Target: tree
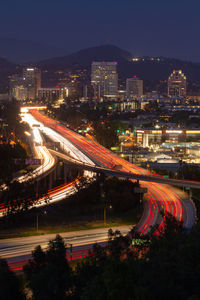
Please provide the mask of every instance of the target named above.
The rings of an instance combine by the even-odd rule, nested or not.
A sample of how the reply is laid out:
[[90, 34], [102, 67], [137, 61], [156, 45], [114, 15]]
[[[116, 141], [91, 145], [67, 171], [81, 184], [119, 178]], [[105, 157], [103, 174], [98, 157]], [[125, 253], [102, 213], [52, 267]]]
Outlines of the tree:
[[119, 142], [118, 137], [116, 132], [115, 127], [112, 123], [108, 122], [104, 122], [102, 123], [98, 122], [94, 122], [93, 124], [94, 130], [94, 134], [96, 138], [99, 143], [107, 148], [110, 148], [119, 144]]
[[16, 275], [10, 270], [8, 265], [6, 261], [2, 259], [0, 259], [0, 299], [3, 300], [25, 300], [25, 297], [21, 290], [19, 281]]
[[9, 129], [15, 131], [16, 127], [20, 120], [20, 115], [19, 117], [20, 109], [20, 105], [16, 102], [18, 101], [13, 101], [6, 104], [5, 114]]
[[[18, 180], [7, 182], [7, 186], [1, 191], [0, 204], [5, 208], [4, 217], [0, 222], [3, 224], [13, 224], [21, 221], [21, 216], [25, 213], [31, 208], [38, 202], [40, 197], [44, 196], [45, 194], [44, 190], [42, 189], [36, 192], [36, 190], [34, 182], [34, 178], [30, 178], [28, 181], [22, 182], [16, 181]], [[27, 176], [32, 176], [28, 172]]]
[[28, 286], [32, 291], [34, 300], [58, 300], [56, 299], [62, 300], [70, 298], [72, 286], [72, 275], [71, 270], [66, 259], [66, 250], [64, 242], [62, 238], [58, 234], [55, 239], [49, 242], [47, 250], [43, 251], [40, 246], [36, 247], [32, 254], [33, 257], [23, 269], [28, 282]]
[[[18, 144], [12, 145], [8, 144], [4, 144], [0, 145], [0, 158], [1, 156], [0, 165], [1, 172], [0, 177], [0, 183], [4, 183], [8, 184], [11, 181], [13, 173], [20, 169], [24, 167], [24, 160], [26, 157], [26, 152], [22, 146], [21, 148], [21, 145], [17, 143]], [[18, 158], [16, 159], [20, 158], [22, 162], [18, 164], [20, 165], [15, 164], [15, 163], [14, 159]]]

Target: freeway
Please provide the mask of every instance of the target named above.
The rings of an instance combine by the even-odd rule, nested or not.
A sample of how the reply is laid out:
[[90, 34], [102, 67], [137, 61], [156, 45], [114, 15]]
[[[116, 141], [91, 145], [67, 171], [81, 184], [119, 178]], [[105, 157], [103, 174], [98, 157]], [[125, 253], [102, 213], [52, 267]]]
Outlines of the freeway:
[[[31, 254], [34, 249], [37, 245], [41, 245], [43, 249], [47, 248], [49, 240], [53, 240], [55, 238], [55, 234], [46, 234], [48, 235], [37, 236], [18, 238], [7, 239], [1, 240], [0, 247], [0, 257], [6, 259], [11, 269], [16, 271], [21, 270], [24, 264], [31, 258]], [[77, 259], [82, 257], [88, 254], [88, 250], [92, 249], [93, 245], [96, 243], [103, 245], [106, 245], [108, 238], [108, 228], [104, 228], [100, 229], [96, 229], [68, 232], [60, 233], [61, 237], [62, 236], [67, 247], [72, 243], [72, 260]], [[131, 229], [131, 226], [121, 226], [119, 227], [114, 227], [112, 228], [114, 231], [118, 229], [124, 235], [128, 233]], [[67, 257], [69, 260], [69, 254], [67, 250]]]
[[56, 163], [55, 159], [50, 153], [47, 148], [43, 145], [43, 141], [42, 137], [38, 128], [32, 126], [34, 125], [36, 120], [29, 114], [22, 114], [22, 121], [27, 122], [31, 128], [32, 133], [29, 137], [33, 139], [33, 148], [37, 158], [41, 159], [42, 163], [41, 165], [29, 174], [29, 173], [19, 177], [16, 179], [20, 182], [29, 181], [27, 180], [43, 177], [41, 176], [45, 175], [52, 170]]
[[[32, 111], [33, 116], [40, 122], [39, 130], [41, 131], [54, 141], [60, 143], [62, 149], [75, 160], [82, 164], [87, 164], [95, 168], [103, 168], [107, 170], [116, 172], [125, 173], [131, 175], [152, 176], [149, 172], [138, 167], [116, 156], [111, 152], [97, 143], [93, 140], [89, 141], [83, 137], [59, 124], [55, 121], [48, 118], [36, 111]], [[189, 229], [194, 225], [195, 219], [195, 207], [184, 192], [166, 184], [155, 182], [141, 181], [141, 186], [149, 189], [145, 196], [144, 207], [144, 211], [141, 219], [137, 226], [138, 233], [144, 234], [148, 233], [153, 225], [158, 224], [161, 230], [163, 226], [163, 219], [160, 214], [161, 209], [174, 215], [179, 221], [183, 221], [184, 226]], [[1, 240], [0, 247], [0, 256], [7, 259], [12, 270], [20, 270], [31, 256], [31, 252], [37, 244], [41, 244], [44, 249], [47, 247], [48, 240], [54, 238], [55, 235], [42, 236]], [[107, 239], [107, 228], [91, 231], [86, 231], [66, 233], [61, 233], [64, 239], [67, 244], [73, 244], [73, 260], [88, 255], [88, 249], [91, 249], [93, 244], [97, 242], [105, 246]], [[73, 193], [77, 192], [75, 186], [79, 179], [78, 178], [71, 183], [66, 184], [49, 191], [50, 201], [58, 201]], [[84, 172], [86, 177], [94, 177], [93, 169], [88, 170]], [[131, 229], [129, 226], [120, 228], [121, 232], [125, 235]], [[45, 199], [41, 199], [41, 202], [37, 205], [45, 205]], [[114, 169], [117, 164], [122, 166], [120, 170]]]
[[[22, 120], [28, 123], [32, 131], [32, 135], [29, 137], [33, 139], [33, 148], [35, 152], [36, 156], [42, 160], [42, 165], [41, 165], [33, 171], [17, 178], [18, 182], [23, 182], [32, 179], [40, 180], [44, 176], [48, 175], [52, 170], [55, 166], [56, 162], [54, 158], [43, 143], [43, 139], [40, 132], [42, 132], [48, 135], [50, 128], [44, 128], [43, 124], [39, 122], [28, 112], [23, 112], [22, 116]], [[36, 207], [41, 207], [46, 205], [50, 203], [54, 203], [72, 195], [77, 192], [77, 187], [75, 187], [79, 184], [80, 176], [71, 182], [63, 184], [53, 189], [49, 190], [47, 194], [39, 199], [34, 205]], [[72, 152], [73, 145], [70, 149], [70, 145], [68, 141], [62, 140], [62, 137], [55, 132], [54, 133], [50, 134], [54, 136], [54, 140], [59, 137], [62, 142], [63, 146], [66, 150], [70, 154], [77, 159], [78, 159], [80, 154], [82, 160], [88, 163], [91, 161], [87, 157], [83, 157], [83, 153], [76, 151], [76, 156], [75, 153], [75, 146], [73, 150], [74, 152], [74, 156]], [[3, 203], [0, 208], [0, 217], [2, 217], [7, 209], [7, 206]], [[90, 177], [90, 179], [95, 175], [91, 172], [85, 171], [83, 175], [87, 178]], [[6, 189], [6, 185], [4, 185], [3, 188]]]
[[114, 176], [124, 178], [133, 179], [143, 181], [154, 182], [168, 184], [176, 186], [187, 187], [198, 189], [200, 189], [200, 182], [196, 181], [180, 180], [163, 178], [162, 176], [156, 175], [150, 175], [134, 174], [129, 171], [129, 172], [118, 171], [107, 168], [100, 167], [84, 163], [78, 160], [73, 159], [69, 157], [69, 156], [54, 150], [50, 149], [49, 150], [52, 154], [53, 155], [58, 157], [66, 161], [71, 165], [73, 165], [81, 169], [87, 170], [98, 173], [103, 173], [109, 176]]
[[[33, 133], [34, 147], [39, 156], [42, 154], [45, 158], [43, 165], [38, 168], [31, 174], [25, 176], [31, 176], [31, 178], [45, 175], [51, 168], [55, 162], [55, 160], [51, 154], [48, 150], [43, 144], [43, 140], [41, 136], [41, 132], [46, 135], [50, 137], [54, 142], [58, 142], [62, 145], [63, 151], [65, 151], [69, 154], [74, 158], [79, 160], [83, 162], [92, 164], [93, 162], [86, 156], [82, 152], [77, 150], [75, 146], [74, 146], [59, 134], [53, 130], [49, 128], [44, 126], [42, 122], [38, 122], [26, 109], [22, 114], [23, 121], [27, 122], [32, 129]], [[47, 205], [47, 203], [53, 203], [59, 201], [68, 197], [77, 192], [77, 188], [75, 187], [79, 184], [80, 178], [79, 176], [78, 178], [69, 183], [66, 183], [48, 191], [47, 195], [46, 195], [38, 200], [37, 204], [34, 206], [39, 207]], [[83, 177], [88, 178], [93, 178], [94, 174], [93, 172], [84, 171]], [[24, 176], [18, 180], [24, 181], [23, 180], [28, 179]]]
[[[42, 164], [34, 170], [30, 172], [25, 174], [26, 175], [16, 176], [12, 181], [16, 180], [20, 182], [20, 183], [37, 178], [38, 179], [45, 175], [49, 172], [55, 167], [56, 161], [54, 157], [51, 154], [46, 147], [42, 145], [43, 141], [40, 132], [37, 128], [32, 127], [34, 118], [33, 118], [30, 114], [28, 119], [28, 114], [22, 116], [22, 120], [25, 122], [28, 122], [31, 128], [32, 135], [31, 133], [29, 137], [33, 139], [33, 149], [37, 158], [41, 160]], [[1, 187], [1, 189], [7, 189], [7, 187], [4, 183]]]
[[[186, 194], [167, 184], [149, 181], [141, 181], [141, 186], [147, 188], [148, 190], [145, 197], [144, 209], [144, 213], [136, 229], [142, 234], [146, 234], [151, 231], [151, 227], [157, 224], [159, 226], [158, 230], [162, 229], [163, 225], [163, 219], [160, 214], [161, 209], [162, 211], [171, 213], [178, 221], [182, 221], [185, 227], [189, 229], [194, 225], [196, 216], [195, 207]], [[76, 147], [76, 151], [80, 151], [92, 161], [95, 166], [106, 168], [112, 170], [114, 169], [116, 165], [121, 165], [120, 172], [129, 173], [129, 179], [131, 174], [146, 176], [153, 176], [150, 172], [130, 163], [115, 155], [107, 149], [98, 144], [93, 140], [89, 140], [60, 124], [60, 123], [45, 116], [36, 110], [32, 110], [32, 115], [47, 127], [49, 127], [61, 135]]]

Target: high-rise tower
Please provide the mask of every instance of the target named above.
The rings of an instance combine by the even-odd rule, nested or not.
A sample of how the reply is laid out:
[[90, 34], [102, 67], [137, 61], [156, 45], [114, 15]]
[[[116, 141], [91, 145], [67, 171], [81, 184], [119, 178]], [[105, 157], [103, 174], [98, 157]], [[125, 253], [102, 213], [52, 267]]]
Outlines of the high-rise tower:
[[24, 86], [27, 88], [27, 98], [31, 100], [34, 100], [38, 95], [38, 89], [41, 88], [41, 71], [37, 68], [25, 68], [23, 71]]
[[118, 91], [118, 79], [117, 66], [117, 62], [93, 62], [92, 64], [91, 77], [91, 83], [94, 89], [95, 98], [100, 100], [101, 98], [105, 99], [105, 98], [109, 99], [113, 99], [117, 97]]
[[133, 78], [127, 78], [126, 83], [126, 94], [127, 98], [132, 98], [139, 97], [143, 95], [143, 80], [138, 79], [135, 75]]
[[186, 95], [186, 77], [182, 71], [180, 70], [174, 70], [170, 76], [169, 75], [168, 82], [168, 97], [172, 97], [176, 96], [181, 97], [185, 97]]

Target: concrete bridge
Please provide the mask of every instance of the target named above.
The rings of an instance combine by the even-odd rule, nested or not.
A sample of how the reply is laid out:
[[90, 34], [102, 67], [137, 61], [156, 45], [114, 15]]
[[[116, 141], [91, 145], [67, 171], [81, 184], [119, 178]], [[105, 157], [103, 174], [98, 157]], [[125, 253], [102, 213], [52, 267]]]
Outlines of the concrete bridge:
[[65, 161], [66, 164], [73, 166], [79, 169], [91, 171], [97, 173], [103, 173], [108, 176], [114, 176], [124, 178], [139, 180], [143, 181], [160, 183], [165, 184], [176, 186], [187, 187], [198, 189], [200, 189], [200, 182], [195, 181], [181, 180], [164, 178], [158, 175], [147, 175], [135, 174], [131, 172], [125, 172], [123, 171], [99, 167], [90, 165], [77, 160], [73, 159], [67, 155], [51, 149], [47, 149], [52, 153], [52, 155], [56, 156]]

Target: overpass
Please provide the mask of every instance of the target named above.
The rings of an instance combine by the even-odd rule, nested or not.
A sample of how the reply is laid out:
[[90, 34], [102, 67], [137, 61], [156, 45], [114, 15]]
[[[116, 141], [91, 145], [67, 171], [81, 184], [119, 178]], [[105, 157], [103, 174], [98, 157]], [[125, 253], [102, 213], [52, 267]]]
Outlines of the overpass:
[[70, 165], [74, 166], [79, 169], [91, 171], [97, 173], [103, 173], [108, 176], [112, 176], [131, 179], [140, 180], [142, 181], [153, 182], [172, 185], [175, 186], [188, 187], [198, 189], [200, 189], [200, 182], [195, 181], [181, 180], [164, 178], [158, 175], [147, 175], [135, 174], [131, 172], [126, 172], [118, 170], [111, 169], [95, 166], [73, 159], [67, 155], [51, 149], [48, 149], [52, 154], [53, 155], [58, 157], [66, 161], [67, 164]]

